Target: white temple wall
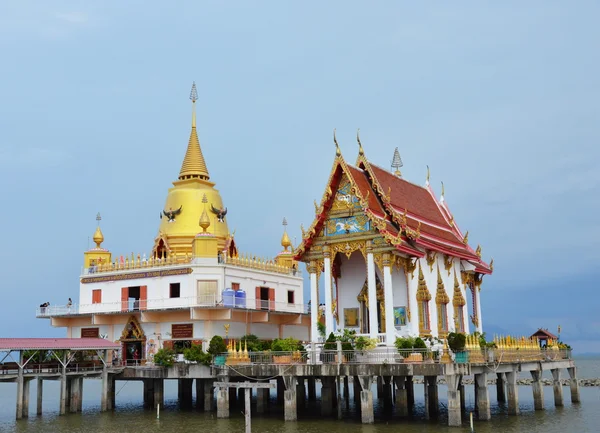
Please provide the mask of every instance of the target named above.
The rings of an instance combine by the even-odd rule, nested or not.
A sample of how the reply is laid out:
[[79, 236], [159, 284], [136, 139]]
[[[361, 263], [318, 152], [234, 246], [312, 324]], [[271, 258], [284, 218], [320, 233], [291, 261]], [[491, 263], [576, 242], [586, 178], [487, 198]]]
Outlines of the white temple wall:
[[[367, 272], [365, 259], [360, 251], [355, 251], [348, 260], [345, 254], [341, 254], [341, 277], [337, 280], [339, 288], [338, 310], [339, 312], [339, 329], [344, 329], [344, 308], [359, 308], [359, 303], [357, 298], [367, 278]], [[360, 328], [358, 324], [356, 327], [348, 327], [348, 329], [360, 332]], [[318, 291], [322, 292], [322, 286], [320, 286]]]
[[[392, 274], [393, 307], [405, 307], [405, 311], [408, 311], [408, 295], [407, 282], [404, 269], [402, 268], [398, 269], [393, 265], [391, 274]], [[411, 335], [411, 327], [407, 316], [406, 318], [406, 325], [396, 327], [396, 335], [405, 336]], [[414, 300], [411, 304], [411, 307], [414, 303]], [[410, 273], [409, 278], [410, 280]]]
[[[252, 323], [251, 326], [250, 333], [255, 335], [262, 339], [274, 339], [279, 337], [279, 329], [277, 325], [268, 324], [260, 323]], [[308, 331], [305, 332], [308, 333]]]
[[306, 326], [292, 325], [284, 325], [282, 330], [283, 338], [293, 337], [303, 342], [309, 341], [309, 330]]

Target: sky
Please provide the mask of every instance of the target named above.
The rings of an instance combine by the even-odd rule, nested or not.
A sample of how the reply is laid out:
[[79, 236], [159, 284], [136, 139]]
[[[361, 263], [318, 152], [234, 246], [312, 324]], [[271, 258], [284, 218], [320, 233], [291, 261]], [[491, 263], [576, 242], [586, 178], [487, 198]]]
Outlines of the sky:
[[396, 146], [400, 149], [404, 178], [423, 185], [429, 165], [432, 185], [439, 196], [443, 180], [446, 199], [461, 230], [468, 230], [471, 245], [481, 244], [485, 261], [494, 258], [495, 274], [484, 279], [481, 295], [484, 331], [529, 335], [541, 326], [555, 332], [561, 324], [563, 340], [580, 352], [600, 352], [600, 319], [598, 315], [600, 172], [599, 168], [600, 110], [599, 4], [594, 1], [467, 2], [349, 1], [179, 1], [176, 5], [153, 1], [117, 2], [5, 0], [0, 3], [0, 177], [4, 209], [2, 213], [0, 336], [62, 336], [65, 329], [52, 329], [47, 320], [35, 319], [35, 309], [40, 303], [65, 304], [68, 297], [77, 300], [83, 255], [96, 226], [96, 212], [101, 212], [105, 246], [117, 255], [150, 252], [168, 189], [177, 177], [189, 136], [191, 103], [188, 98], [192, 80], [198, 85], [198, 132], [210, 175], [220, 191], [241, 250], [261, 256], [274, 256], [280, 249], [283, 216], [287, 218], [289, 236], [300, 241], [300, 223], [308, 228], [314, 215], [313, 199], [321, 199], [335, 154], [332, 136], [334, 127], [345, 158], [353, 164], [357, 156], [356, 129], [369, 160], [388, 168]]

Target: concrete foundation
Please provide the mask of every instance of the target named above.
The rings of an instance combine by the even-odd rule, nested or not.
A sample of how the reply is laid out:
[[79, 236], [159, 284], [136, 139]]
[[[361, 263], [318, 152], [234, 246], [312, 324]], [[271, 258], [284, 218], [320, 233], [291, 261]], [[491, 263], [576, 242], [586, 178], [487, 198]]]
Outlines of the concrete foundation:
[[292, 376], [284, 376], [284, 383], [285, 387], [284, 396], [284, 421], [297, 421], [297, 414], [296, 381], [296, 377]]
[[265, 389], [257, 388], [256, 393], [257, 393], [256, 402], [256, 412], [259, 414], [263, 414], [266, 412], [268, 399], [269, 399], [270, 390], [269, 389]]
[[[229, 390], [226, 388], [219, 388], [217, 391], [217, 418], [229, 418]], [[234, 387], [229, 389], [234, 389]]]
[[360, 383], [362, 391], [361, 390], [360, 396], [361, 420], [363, 424], [374, 424], [373, 396], [371, 389], [372, 383], [372, 376], [359, 376]]
[[517, 379], [517, 372], [506, 372], [506, 380], [508, 403], [508, 415], [518, 415], [519, 413], [518, 389], [516, 381]]
[[487, 381], [487, 373], [475, 374], [475, 387], [477, 391], [477, 402], [478, 420], [490, 420], [491, 418], [490, 402]]
[[500, 403], [506, 403], [505, 382], [505, 377], [504, 373], [497, 373], [496, 386], [497, 398], [497, 402]]
[[577, 377], [577, 367], [571, 367], [567, 368], [570, 378], [571, 403], [580, 403], [579, 383]]
[[309, 377], [307, 380], [308, 393], [308, 397], [309, 401], [316, 401], [316, 379], [313, 377]]
[[159, 404], [162, 408], [164, 405], [164, 380], [162, 379], [154, 379], [153, 389], [154, 389], [153, 405], [154, 407], [152, 408], [156, 409]]
[[322, 387], [321, 390], [321, 412], [322, 416], [331, 416], [333, 413], [333, 382], [332, 378], [326, 377], [328, 378], [321, 378]]
[[462, 426], [461, 394], [458, 388], [462, 378], [460, 375], [446, 375], [446, 382], [448, 390], [447, 392], [448, 406], [448, 426]]
[[438, 393], [437, 384], [437, 376], [426, 376], [424, 379], [424, 386], [425, 408], [425, 419], [435, 419], [438, 417], [439, 411]]
[[42, 414], [43, 404], [43, 378], [38, 376], [37, 381], [37, 410], [36, 412], [38, 416]]
[[564, 403], [563, 402], [563, 392], [561, 380], [561, 369], [552, 369], [551, 371], [553, 378], [553, 386], [555, 406], [558, 407], [562, 407]]
[[534, 402], [534, 410], [544, 410], [544, 400], [543, 385], [541, 381], [542, 377], [542, 370], [536, 371], [531, 371], [532, 381], [532, 387]]
[[409, 414], [408, 405], [408, 396], [406, 386], [406, 376], [397, 376], [393, 378], [396, 385], [396, 392], [395, 397], [396, 413], [400, 416], [406, 416]]

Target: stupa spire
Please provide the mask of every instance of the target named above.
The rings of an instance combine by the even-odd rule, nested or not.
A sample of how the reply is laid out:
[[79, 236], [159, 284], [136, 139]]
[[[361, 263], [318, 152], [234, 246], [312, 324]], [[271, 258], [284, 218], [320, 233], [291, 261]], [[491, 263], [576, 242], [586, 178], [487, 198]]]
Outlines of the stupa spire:
[[198, 98], [197, 89], [194, 81], [190, 94], [190, 99], [192, 102], [192, 127], [186, 153], [181, 168], [179, 176], [179, 180], [197, 178], [205, 180], [209, 180], [209, 175], [201, 149], [196, 129], [196, 108], [195, 104]]

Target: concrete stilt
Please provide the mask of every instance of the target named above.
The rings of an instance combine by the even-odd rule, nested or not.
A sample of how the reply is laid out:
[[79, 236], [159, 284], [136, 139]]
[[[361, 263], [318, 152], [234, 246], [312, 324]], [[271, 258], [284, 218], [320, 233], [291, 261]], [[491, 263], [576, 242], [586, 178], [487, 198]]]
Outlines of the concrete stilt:
[[72, 382], [71, 378], [67, 376], [66, 385], [66, 395], [65, 408], [65, 412], [69, 412], [70, 411], [71, 393], [72, 388], [71, 386]]
[[397, 376], [393, 378], [397, 387], [396, 392], [395, 402], [396, 406], [396, 411], [399, 416], [407, 416], [409, 412], [408, 409], [408, 398], [406, 386], [406, 376]]
[[195, 379], [196, 397], [195, 403], [198, 410], [204, 410], [204, 400], [205, 396], [204, 391], [204, 381], [201, 379]]
[[496, 385], [497, 397], [497, 402], [500, 403], [506, 403], [505, 382], [505, 377], [504, 373], [497, 373]]
[[541, 369], [536, 371], [531, 371], [532, 381], [532, 387], [534, 402], [534, 406], [535, 410], [544, 410], [544, 400], [543, 385], [541, 381], [542, 377], [542, 373]]
[[268, 397], [269, 393], [269, 389], [267, 389], [257, 388], [256, 393], [257, 391], [257, 399], [256, 410], [257, 414], [264, 414], [266, 411]]
[[[227, 388], [219, 388], [217, 392], [217, 418], [229, 418], [229, 392]], [[232, 389], [234, 388], [229, 388]]]
[[59, 410], [59, 414], [62, 415], [66, 414], [67, 391], [67, 380], [65, 368], [63, 366], [62, 371], [60, 378], [60, 397]]
[[70, 385], [71, 389], [70, 396], [69, 412], [76, 413], [79, 405], [80, 393], [79, 395], [80, 389], [80, 385], [81, 377], [72, 377], [70, 381]]
[[413, 377], [411, 376], [407, 376], [406, 379], [406, 386], [407, 392], [408, 402], [409, 412], [413, 409], [415, 404], [414, 387]]
[[235, 388], [228, 388], [228, 393], [229, 393], [228, 397], [229, 407], [230, 409], [235, 407], [237, 402], [237, 393]]
[[572, 367], [567, 369], [570, 377], [570, 381], [571, 401], [573, 403], [580, 403], [580, 398], [579, 385], [577, 377], [577, 367]]
[[298, 407], [299, 405], [302, 409], [304, 407], [306, 398], [305, 382], [304, 378], [297, 378], [296, 393]]
[[313, 377], [309, 377], [307, 381], [308, 385], [308, 397], [309, 401], [316, 401], [316, 379]]
[[[18, 374], [16, 382], [17, 383], [16, 408], [16, 419], [21, 419], [23, 416], [23, 406], [24, 384], [23, 369], [19, 368]], [[21, 363], [22, 361], [22, 354], [21, 356]]]
[[446, 380], [448, 391], [448, 426], [462, 426], [462, 420], [461, 399], [460, 394], [459, 387], [462, 377], [459, 375], [447, 375]]
[[387, 412], [393, 412], [393, 396], [392, 387], [393, 385], [391, 376], [383, 376], [383, 388], [384, 410]]
[[145, 408], [155, 408], [154, 401], [154, 379], [143, 379], [143, 402]]
[[372, 380], [372, 376], [359, 376], [359, 378], [362, 390], [360, 395], [361, 399], [361, 420], [363, 424], [373, 424], [374, 422], [373, 399], [373, 395], [371, 390]]
[[487, 380], [487, 373], [475, 374], [475, 387], [477, 390], [477, 396], [478, 420], [491, 420], [490, 402]]
[[244, 404], [245, 406], [245, 389], [241, 388], [238, 389], [237, 398], [237, 404], [240, 405]]
[[108, 410], [114, 410], [116, 406], [116, 380], [114, 375], [110, 376], [109, 375], [108, 386]]
[[427, 376], [426, 378], [428, 399], [428, 406], [429, 415], [431, 419], [437, 419], [439, 412], [439, 402], [437, 382], [437, 376]]
[[101, 376], [101, 411], [107, 411], [108, 409], [108, 401], [109, 397], [108, 392], [108, 373], [107, 368], [108, 367], [104, 366]]
[[164, 406], [164, 380], [162, 379], [154, 379], [154, 385], [153, 387], [154, 391], [154, 395], [153, 402], [154, 408], [155, 410], [159, 404], [161, 408], [162, 407]]
[[350, 396], [349, 389], [349, 380], [348, 376], [344, 376], [343, 380], [344, 386], [343, 391], [344, 399], [348, 404]]
[[38, 376], [37, 381], [37, 412], [36, 410], [37, 415], [42, 415], [43, 399], [43, 378]]
[[208, 412], [214, 410], [215, 401], [214, 396], [214, 388], [211, 380], [204, 380], [204, 387], [203, 385], [204, 393], [204, 410]]
[[181, 397], [179, 402], [181, 407], [189, 408], [192, 406], [193, 396], [193, 379], [183, 379], [180, 383], [181, 391]]
[[24, 380], [23, 387], [23, 399], [22, 414], [23, 418], [27, 418], [29, 414], [29, 409], [30, 387], [30, 381], [31, 379], [27, 380]]
[[425, 419], [427, 420], [431, 419], [430, 414], [429, 388], [428, 377], [424, 377], [423, 383], [424, 391], [424, 399]]
[[563, 393], [561, 379], [561, 369], [552, 369], [551, 371], [553, 378], [553, 386], [555, 406], [558, 407], [563, 407]]
[[361, 387], [360, 382], [358, 376], [354, 376], [353, 379], [353, 393], [354, 401], [357, 406], [360, 405], [360, 397]]
[[[77, 412], [82, 412], [83, 400], [83, 393], [84, 377], [82, 376], [79, 381], [79, 395], [77, 408]], [[109, 384], [110, 384], [110, 378], [109, 380]], [[109, 385], [109, 390], [110, 390], [110, 386]], [[110, 402], [110, 398], [109, 397], [109, 402]], [[109, 404], [110, 407], [110, 403]]]
[[381, 376], [377, 376], [377, 398], [380, 399], [384, 398], [383, 383], [383, 379]]
[[279, 404], [283, 404], [284, 400], [284, 396], [285, 386], [282, 377], [278, 377], [277, 380], [277, 403]]
[[321, 390], [321, 412], [322, 416], [331, 416], [333, 413], [333, 384], [331, 378], [327, 377], [322, 377], [321, 380], [322, 387]]
[[295, 376], [284, 376], [283, 379], [285, 387], [284, 396], [284, 417], [285, 421], [297, 421], [297, 408], [296, 385], [297, 385]]
[[460, 394], [459, 399], [460, 397], [460, 405], [461, 411], [462, 413], [466, 413], [466, 396], [465, 387], [463, 383], [462, 382], [462, 377], [461, 375], [460, 381], [458, 387]]
[[517, 372], [507, 372], [506, 375], [507, 395], [508, 399], [508, 415], [519, 415], [518, 389], [516, 381], [517, 379]]

